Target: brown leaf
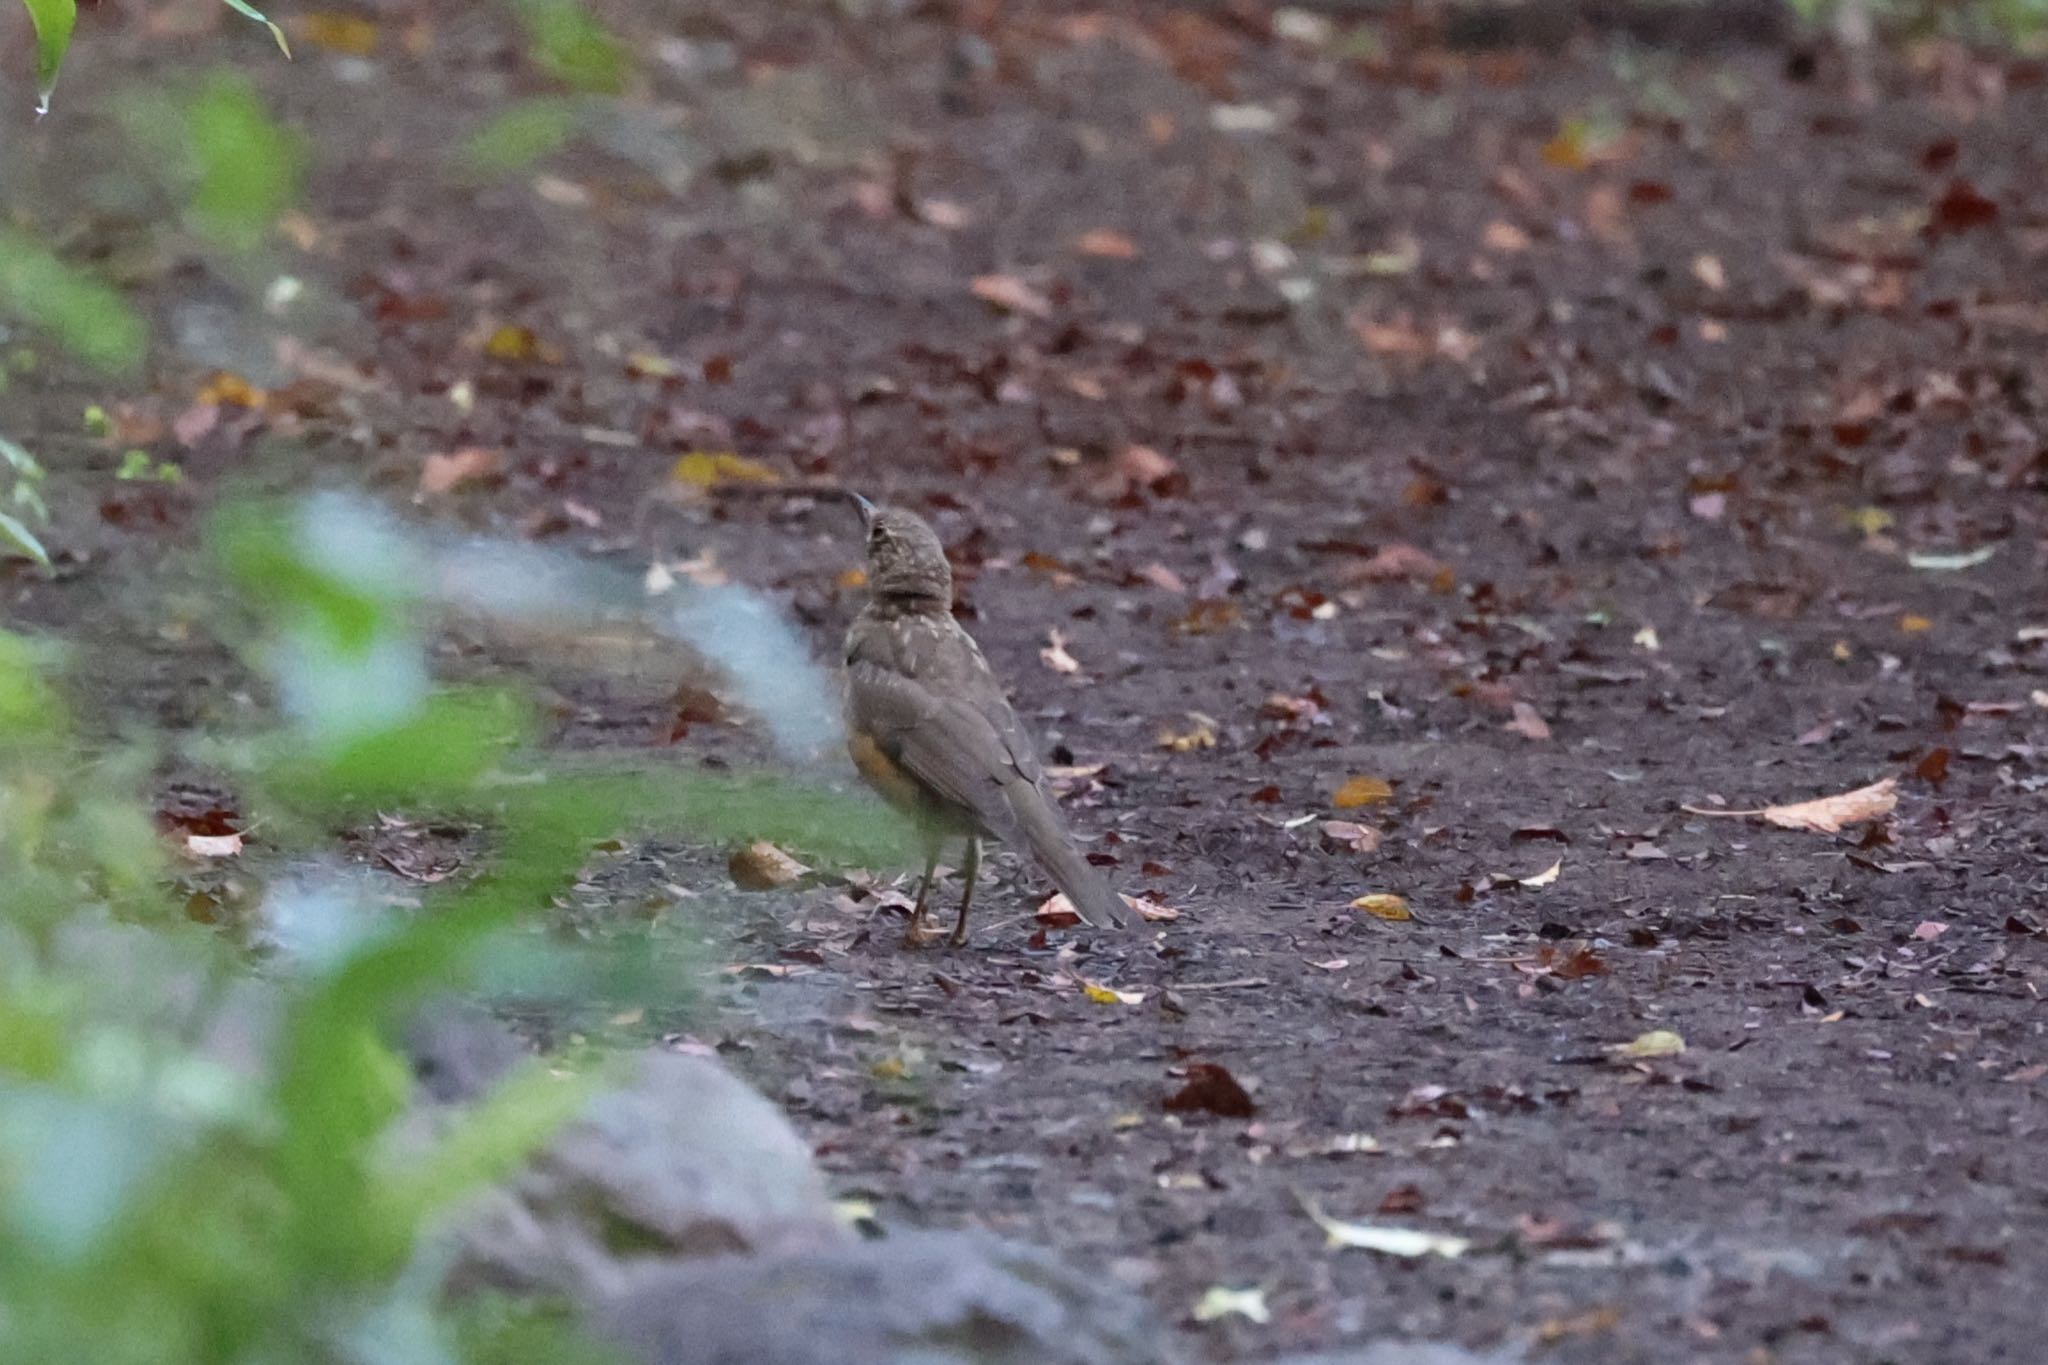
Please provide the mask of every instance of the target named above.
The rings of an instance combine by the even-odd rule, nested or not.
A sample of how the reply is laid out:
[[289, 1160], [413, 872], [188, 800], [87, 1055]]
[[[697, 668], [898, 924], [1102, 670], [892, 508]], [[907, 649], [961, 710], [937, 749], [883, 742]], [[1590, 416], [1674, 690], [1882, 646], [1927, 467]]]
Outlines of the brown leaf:
[[780, 889], [795, 884], [809, 869], [772, 843], [764, 840], [753, 843], [731, 855], [727, 868], [736, 886], [745, 891], [764, 891]]
[[1759, 817], [1776, 827], [1822, 833], [1838, 833], [1846, 826], [1883, 818], [1897, 806], [1896, 779], [1886, 778], [1876, 783], [1845, 793], [1804, 802], [1785, 804], [1750, 810], [1726, 810], [1681, 806], [1688, 814], [1721, 817]]
[[1381, 837], [1377, 830], [1349, 821], [1330, 820], [1321, 822], [1319, 829], [1325, 841], [1335, 846], [1359, 853], [1370, 854], [1378, 849]]
[[464, 485], [494, 479], [500, 472], [502, 457], [498, 451], [482, 447], [470, 446], [446, 453], [429, 455], [423, 464], [416, 491], [422, 496], [446, 494]]
[[1186, 1068], [1186, 1082], [1181, 1089], [1163, 1101], [1164, 1109], [1175, 1112], [1206, 1112], [1229, 1118], [1251, 1118], [1258, 1108], [1249, 1094], [1225, 1067], [1211, 1063], [1193, 1063]]
[[1999, 216], [1999, 205], [1984, 195], [1965, 179], [1952, 180], [1934, 207], [1931, 228], [1937, 231], [1960, 232], [1994, 224]]

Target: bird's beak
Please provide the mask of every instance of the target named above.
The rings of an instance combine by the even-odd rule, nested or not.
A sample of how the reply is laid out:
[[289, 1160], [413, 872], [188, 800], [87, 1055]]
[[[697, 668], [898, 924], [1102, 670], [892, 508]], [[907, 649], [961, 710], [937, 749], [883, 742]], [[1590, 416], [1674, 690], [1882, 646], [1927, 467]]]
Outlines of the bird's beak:
[[864, 532], [871, 529], [878, 510], [877, 506], [871, 501], [858, 493], [849, 495], [860, 514]]

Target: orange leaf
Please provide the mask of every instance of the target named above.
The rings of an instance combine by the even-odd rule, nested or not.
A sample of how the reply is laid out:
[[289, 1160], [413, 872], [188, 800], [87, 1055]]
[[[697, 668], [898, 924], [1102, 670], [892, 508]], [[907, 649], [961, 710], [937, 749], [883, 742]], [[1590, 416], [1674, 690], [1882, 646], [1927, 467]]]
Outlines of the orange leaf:
[[1390, 784], [1382, 779], [1368, 776], [1354, 776], [1347, 780], [1333, 795], [1332, 804], [1339, 809], [1352, 809], [1382, 804], [1391, 800], [1393, 792]]

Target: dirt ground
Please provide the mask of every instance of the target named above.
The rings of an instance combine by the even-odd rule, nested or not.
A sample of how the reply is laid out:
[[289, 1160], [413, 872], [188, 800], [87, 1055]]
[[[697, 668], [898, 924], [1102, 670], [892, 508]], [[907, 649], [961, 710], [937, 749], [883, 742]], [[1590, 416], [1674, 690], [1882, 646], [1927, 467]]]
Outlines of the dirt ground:
[[[122, 391], [59, 367], [8, 392], [6, 428], [57, 457], [81, 402], [122, 398], [184, 485], [114, 483], [118, 452], [82, 442], [58, 486], [62, 574], [7, 580], [8, 613], [124, 659], [119, 710], [181, 729], [246, 719], [253, 704], [226, 649], [160, 615], [197, 583], [183, 556], [200, 512], [225, 487], [341, 480], [412, 498], [426, 457], [472, 447], [500, 452], [499, 477], [423, 498], [423, 511], [632, 562], [699, 555], [784, 597], [828, 657], [858, 599], [851, 518], [830, 500], [766, 497], [645, 507], [683, 451], [733, 450], [798, 482], [850, 485], [931, 515], [961, 570], [961, 610], [1059, 765], [1069, 811], [1121, 888], [1180, 911], [1133, 942], [1038, 926], [1036, 877], [1001, 858], [969, 949], [903, 950], [899, 904], [841, 884], [726, 899], [725, 856], [674, 830], [601, 861], [575, 903], [625, 924], [696, 913], [671, 887], [727, 905], [711, 1010], [675, 1020], [784, 1103], [838, 1184], [888, 1225], [979, 1225], [1042, 1243], [1141, 1288], [1199, 1359], [1238, 1360], [1402, 1336], [1586, 1362], [2034, 1362], [2048, 1277], [2042, 983], [2048, 979], [2048, 602], [2048, 69], [1933, 47], [1879, 60], [1862, 99], [1840, 57], [1795, 44], [1650, 49], [1590, 31], [1561, 46], [1473, 48], [1418, 19], [1356, 30], [1247, 6], [1073, 8], [984, 2], [836, 10], [791, 4], [603, 6], [645, 66], [576, 147], [496, 184], [453, 175], [448, 150], [508, 98], [547, 92], [493, 10], [382, 5], [367, 56], [307, 43], [289, 68], [230, 31], [147, 33], [140, 8], [108, 5], [83, 29], [67, 108], [0, 158], [77, 252], [126, 273], [170, 342], [146, 382]], [[236, 278], [128, 201], [103, 90], [231, 51], [314, 151], [307, 198], [268, 274]], [[555, 663], [529, 670], [565, 699], [561, 738], [666, 762], [746, 761], [744, 725], [696, 722], [675, 742], [664, 688]], [[1896, 810], [1833, 834], [1685, 811], [1807, 801], [1894, 778]], [[1464, 1256], [1407, 1258], [1328, 1246], [1310, 1212], [1469, 1238]], [[270, 363], [267, 406], [177, 427], [209, 371]], [[1211, 1287], [1263, 1290], [1270, 1321], [1193, 1315]], [[278, 324], [250, 303], [278, 271], [305, 282], [306, 310]], [[1169, 1109], [1196, 1067], [1223, 1067], [1257, 1108], [1210, 1080], [1207, 1108]], [[1615, 1049], [1659, 1030], [1683, 1037], [1683, 1054], [1629, 1058]], [[1370, 893], [1405, 897], [1407, 920], [1353, 906]], [[277, 362], [267, 327], [303, 343]]]

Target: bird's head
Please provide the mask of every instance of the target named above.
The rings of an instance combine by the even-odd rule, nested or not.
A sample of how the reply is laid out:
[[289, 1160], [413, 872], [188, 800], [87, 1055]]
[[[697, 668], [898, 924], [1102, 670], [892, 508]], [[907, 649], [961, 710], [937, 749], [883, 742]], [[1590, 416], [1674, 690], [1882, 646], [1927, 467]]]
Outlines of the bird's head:
[[940, 540], [930, 526], [914, 513], [899, 508], [881, 507], [856, 494], [854, 501], [860, 512], [866, 534], [867, 579], [871, 592], [878, 598], [903, 600], [926, 599], [950, 608], [953, 593], [951, 569]]

